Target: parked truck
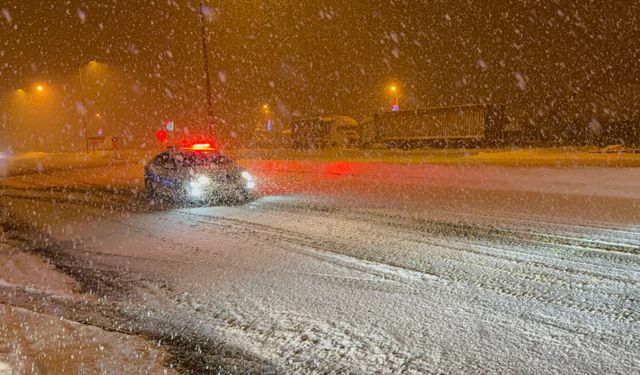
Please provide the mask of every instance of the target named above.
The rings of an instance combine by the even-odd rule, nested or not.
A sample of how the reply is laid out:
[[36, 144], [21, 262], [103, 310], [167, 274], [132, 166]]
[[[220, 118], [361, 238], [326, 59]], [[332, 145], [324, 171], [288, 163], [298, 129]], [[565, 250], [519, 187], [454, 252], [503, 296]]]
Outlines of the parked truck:
[[378, 144], [388, 147], [400, 147], [405, 148], [431, 144], [449, 144], [482, 145], [495, 143], [500, 139], [504, 125], [506, 121], [503, 107], [498, 105], [461, 105], [459, 106], [439, 107], [422, 109], [380, 113], [375, 115], [371, 121], [366, 121], [361, 124], [361, 144], [365, 147]]
[[359, 125], [353, 118], [346, 116], [328, 116], [324, 117], [317, 117], [293, 120], [291, 125], [291, 137], [294, 148], [300, 149], [356, 146], [359, 141]]

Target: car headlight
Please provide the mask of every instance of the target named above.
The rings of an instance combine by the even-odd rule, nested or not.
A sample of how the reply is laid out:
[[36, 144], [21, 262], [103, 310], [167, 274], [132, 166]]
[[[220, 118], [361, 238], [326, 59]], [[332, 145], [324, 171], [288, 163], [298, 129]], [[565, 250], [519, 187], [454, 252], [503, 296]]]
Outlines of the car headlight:
[[190, 187], [195, 189], [196, 188], [202, 188], [207, 185], [210, 184], [211, 180], [208, 176], [204, 175], [200, 175], [190, 181], [189, 184]]
[[241, 177], [245, 180], [247, 189], [254, 189], [256, 185], [256, 184], [253, 177], [250, 173], [246, 171], [242, 171], [241, 173]]
[[196, 197], [202, 196], [204, 193], [204, 187], [210, 184], [211, 180], [209, 176], [203, 175], [199, 175], [189, 182], [189, 188], [188, 190], [190, 195]]
[[250, 173], [246, 171], [242, 171], [241, 174], [241, 175], [245, 180], [249, 181], [253, 181], [253, 177]]
[[192, 185], [188, 191], [189, 195], [193, 197], [201, 197], [204, 193], [204, 191], [201, 186], [197, 186], [195, 187]]
[[196, 180], [199, 184], [204, 185], [208, 185], [211, 181], [211, 180], [208, 176], [204, 175], [199, 175]]

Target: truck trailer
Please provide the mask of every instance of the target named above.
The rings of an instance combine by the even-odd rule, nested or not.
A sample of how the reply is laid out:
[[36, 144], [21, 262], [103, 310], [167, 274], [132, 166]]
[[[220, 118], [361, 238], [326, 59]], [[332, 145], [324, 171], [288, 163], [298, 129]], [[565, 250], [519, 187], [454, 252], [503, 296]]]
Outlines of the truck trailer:
[[330, 147], [344, 147], [357, 145], [359, 141], [359, 123], [352, 118], [347, 116], [327, 116], [292, 120], [291, 137], [294, 148], [301, 149], [310, 149]]
[[506, 120], [503, 107], [499, 105], [486, 105], [478, 104], [428, 108], [423, 109], [381, 113], [374, 115], [373, 120], [361, 123], [361, 142], [364, 147], [378, 144], [388, 147], [399, 147], [406, 148], [427, 145], [486, 145], [495, 143], [500, 139]]

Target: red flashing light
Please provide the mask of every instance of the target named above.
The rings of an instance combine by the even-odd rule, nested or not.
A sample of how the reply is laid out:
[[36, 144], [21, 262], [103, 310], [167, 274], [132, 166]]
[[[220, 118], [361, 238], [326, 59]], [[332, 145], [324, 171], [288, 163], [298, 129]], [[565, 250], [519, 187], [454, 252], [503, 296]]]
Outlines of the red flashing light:
[[167, 137], [167, 133], [166, 130], [162, 129], [161, 129], [156, 132], [156, 139], [157, 137], [158, 141], [163, 142], [165, 141]]
[[193, 144], [191, 147], [191, 149], [196, 150], [213, 150], [210, 143], [196, 143], [198, 144]]
[[196, 144], [186, 145], [180, 148], [181, 150], [199, 152], [204, 152], [215, 151], [215, 150], [214, 146], [210, 143], [194, 143]]

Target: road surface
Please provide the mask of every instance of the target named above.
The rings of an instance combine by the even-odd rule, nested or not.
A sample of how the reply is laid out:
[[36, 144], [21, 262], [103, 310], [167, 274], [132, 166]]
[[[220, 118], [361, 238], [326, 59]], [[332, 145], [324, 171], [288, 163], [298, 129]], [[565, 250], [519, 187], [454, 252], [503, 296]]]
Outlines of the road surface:
[[3, 302], [57, 314], [90, 325], [139, 336], [166, 346], [172, 355], [171, 364], [184, 371], [412, 373], [635, 373], [640, 367], [640, 172], [637, 168], [530, 168], [483, 166], [395, 166], [360, 163], [322, 163], [298, 169], [285, 162], [244, 162], [260, 180], [260, 197], [245, 205], [186, 208], [149, 205], [141, 198], [141, 166], [126, 165], [16, 176], [2, 180], [3, 229], [10, 240], [45, 258], [81, 284], [82, 292], [96, 295], [96, 303], [76, 304], [44, 295], [30, 296], [28, 290], [10, 296], [0, 293]]

